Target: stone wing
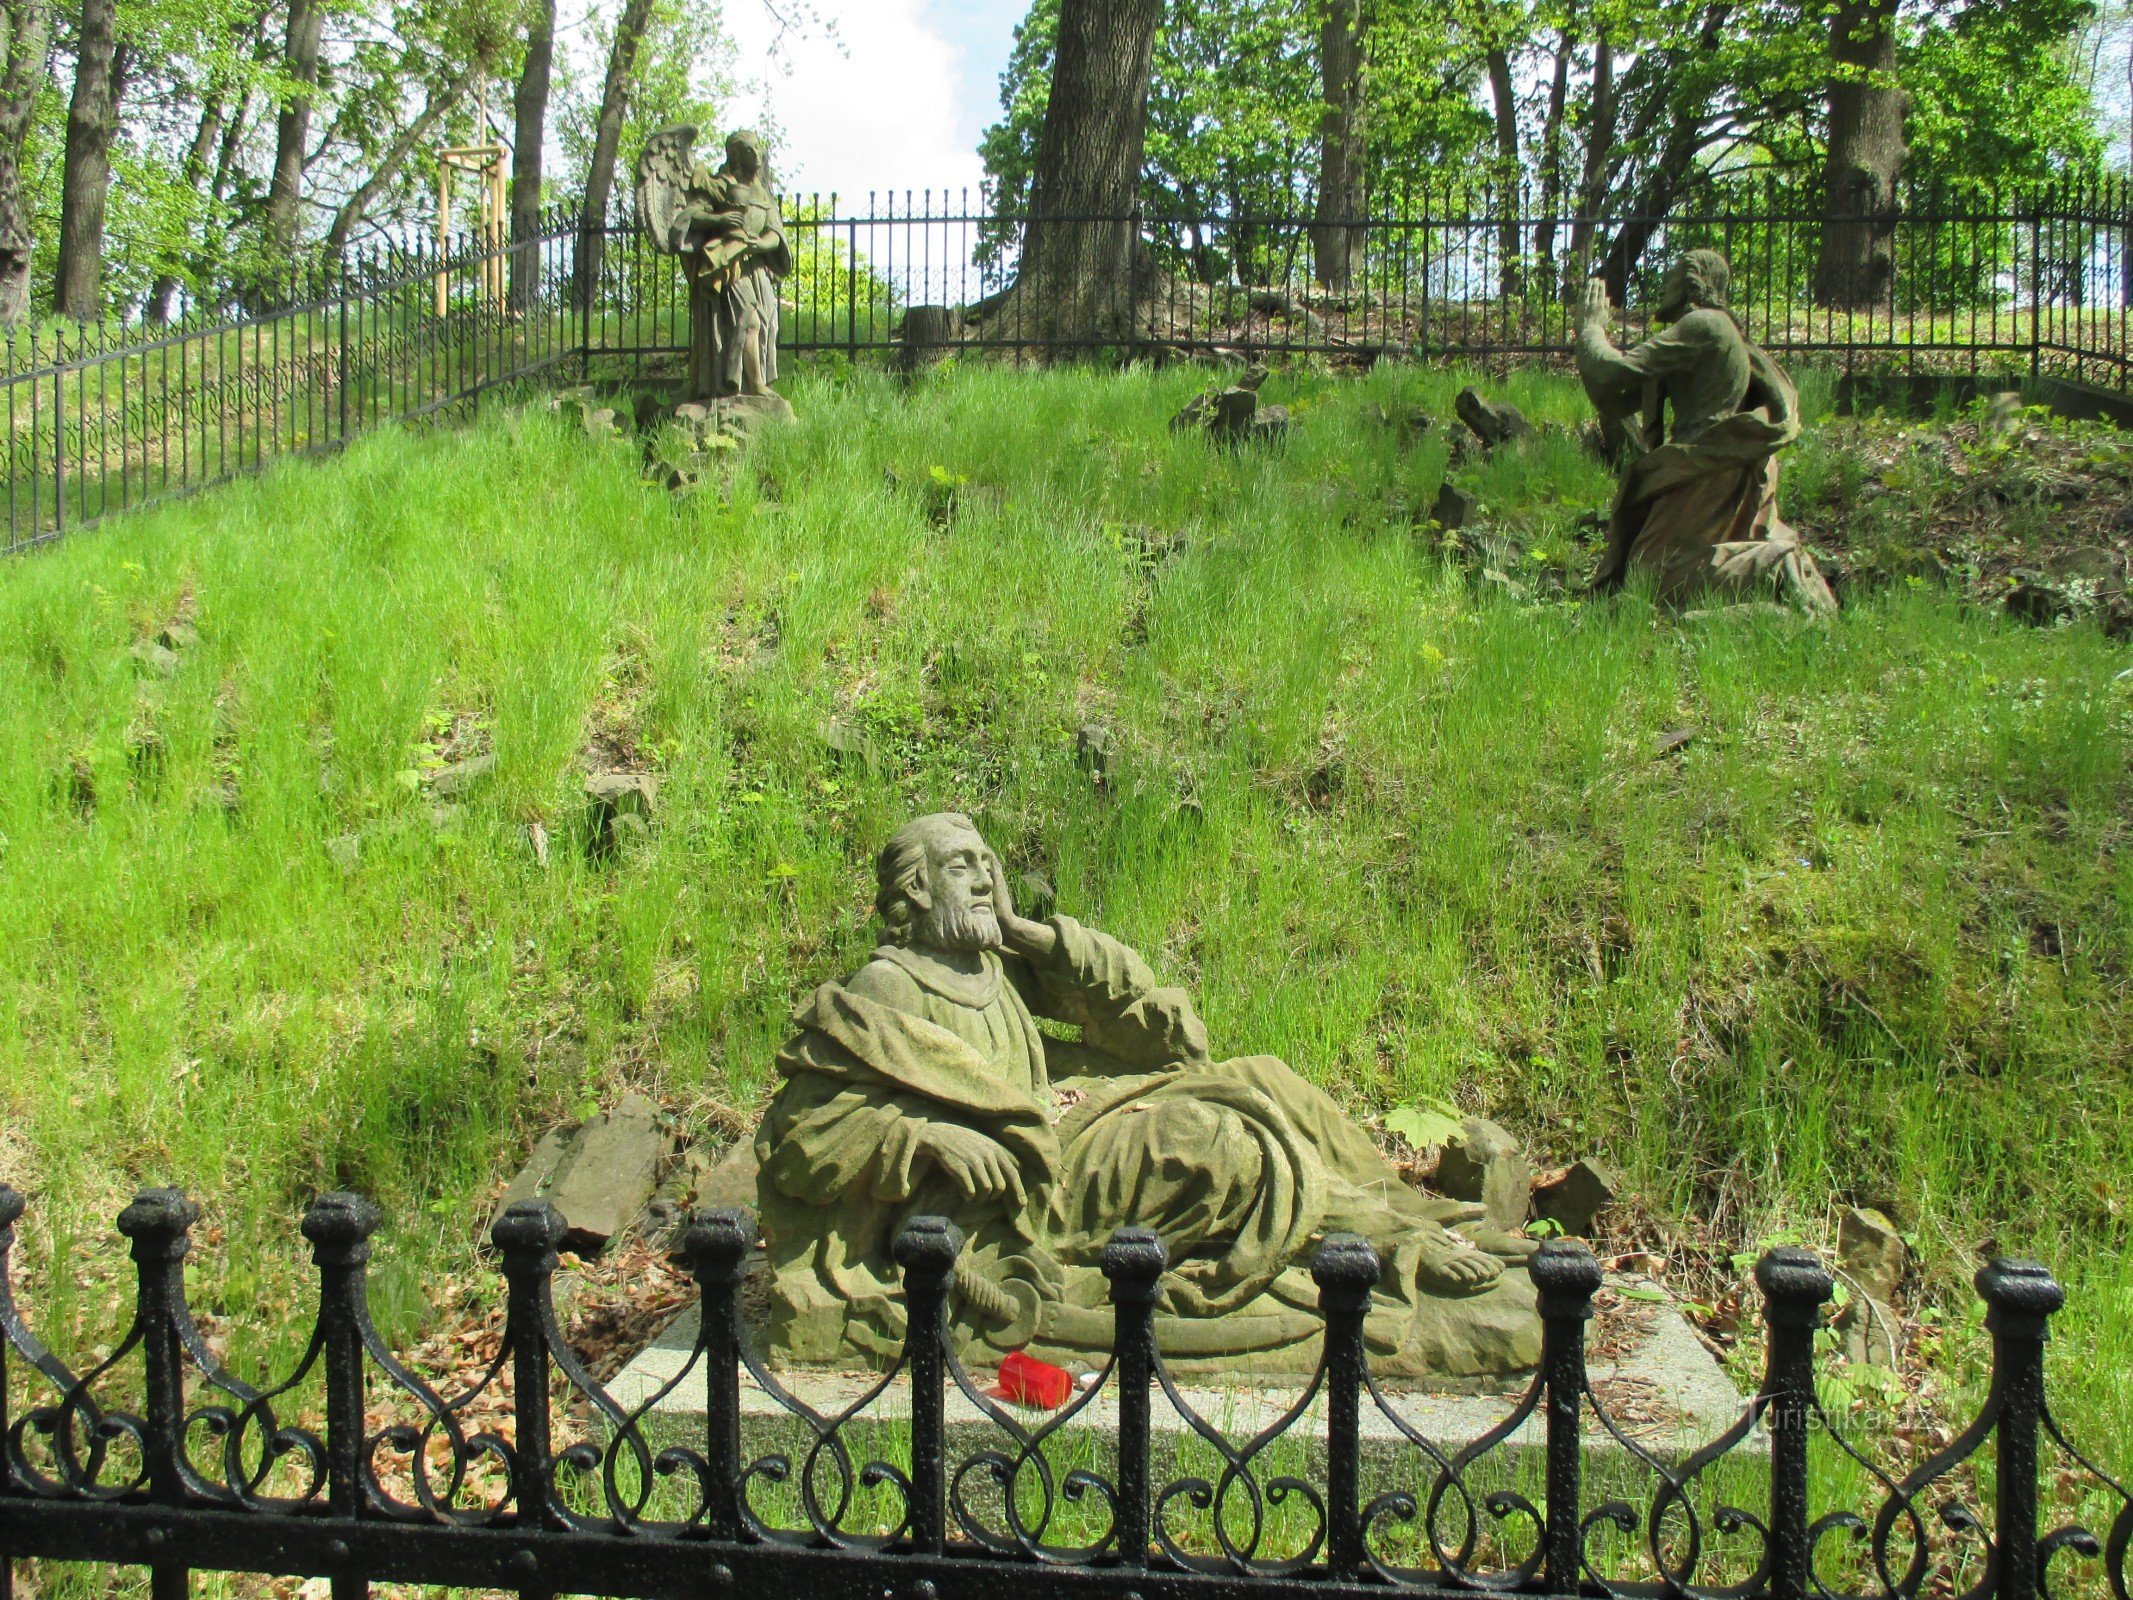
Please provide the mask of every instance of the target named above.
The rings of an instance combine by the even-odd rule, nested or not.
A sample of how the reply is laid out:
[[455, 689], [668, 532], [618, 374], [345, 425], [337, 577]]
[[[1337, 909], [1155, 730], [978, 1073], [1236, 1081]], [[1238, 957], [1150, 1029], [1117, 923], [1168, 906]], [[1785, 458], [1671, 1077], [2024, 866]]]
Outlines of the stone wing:
[[698, 131], [695, 125], [674, 125], [649, 135], [635, 165], [635, 198], [638, 225], [649, 235], [656, 249], [669, 254], [681, 254], [685, 244], [684, 220], [692, 168], [693, 147]]

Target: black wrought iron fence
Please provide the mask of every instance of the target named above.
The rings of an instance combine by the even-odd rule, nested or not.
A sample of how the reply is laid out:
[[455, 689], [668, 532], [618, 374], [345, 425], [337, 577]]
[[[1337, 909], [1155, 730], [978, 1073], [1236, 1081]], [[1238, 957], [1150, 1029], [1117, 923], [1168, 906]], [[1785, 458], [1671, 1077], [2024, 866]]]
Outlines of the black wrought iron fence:
[[[0, 1186], [0, 1597], [24, 1559], [148, 1567], [157, 1600], [182, 1596], [196, 1570], [324, 1577], [347, 1600], [381, 1581], [604, 1596], [801, 1595], [886, 1600], [1328, 1594], [1464, 1591], [1711, 1600], [2127, 1595], [2133, 1498], [2067, 1440], [2045, 1395], [2044, 1344], [2063, 1293], [2041, 1265], [1995, 1260], [1977, 1276], [1992, 1344], [1991, 1386], [1974, 1421], [1943, 1448], [1885, 1464], [1874, 1441], [1854, 1441], [1818, 1393], [1817, 1352], [1833, 1279], [1810, 1251], [1779, 1248], [1759, 1263], [1768, 1356], [1762, 1384], [1729, 1428], [1684, 1450], [1651, 1448], [1587, 1372], [1589, 1329], [1603, 1272], [1581, 1243], [1550, 1241], [1530, 1263], [1545, 1331], [1541, 1368], [1476, 1438], [1436, 1439], [1410, 1418], [1414, 1402], [1373, 1373], [1363, 1333], [1380, 1259], [1360, 1238], [1329, 1237], [1312, 1261], [1324, 1321], [1321, 1357], [1278, 1421], [1238, 1438], [1187, 1398], [1154, 1334], [1165, 1250], [1152, 1232], [1122, 1229], [1103, 1252], [1115, 1333], [1110, 1358], [1053, 1417], [1017, 1413], [978, 1385], [958, 1346], [957, 1231], [941, 1218], [916, 1219], [896, 1242], [909, 1330], [900, 1357], [845, 1405], [811, 1406], [756, 1353], [745, 1307], [755, 1223], [739, 1209], [697, 1213], [678, 1240], [702, 1295], [694, 1339], [674, 1376], [630, 1409], [593, 1378], [560, 1334], [551, 1291], [564, 1224], [546, 1201], [516, 1203], [494, 1225], [508, 1308], [501, 1343], [479, 1378], [456, 1394], [431, 1386], [389, 1349], [372, 1322], [364, 1284], [379, 1212], [356, 1195], [326, 1194], [302, 1218], [321, 1281], [315, 1322], [291, 1373], [277, 1382], [232, 1372], [193, 1320], [183, 1274], [198, 1209], [175, 1190], [146, 1190], [117, 1219], [138, 1270], [132, 1325], [108, 1356], [78, 1375], [41, 1342], [11, 1296], [7, 1267], [23, 1199]], [[660, 1405], [686, 1397], [684, 1430], [656, 1432]], [[767, 1440], [746, 1392], [785, 1420]], [[1114, 1420], [1091, 1450], [1098, 1405]], [[1526, 1467], [1503, 1467], [1532, 1433]], [[951, 1429], [951, 1402], [977, 1422]]]
[[[1750, 334], [1789, 359], [1825, 359], [1847, 370], [2066, 378], [2133, 389], [2133, 202], [2123, 181], [2023, 191], [1911, 189], [1888, 215], [1834, 220], [1865, 238], [1864, 267], [1838, 305], [1818, 278], [1826, 220], [1811, 196], [1773, 181], [1723, 185], [1661, 217], [1556, 215], [1528, 194], [1471, 185], [1377, 197], [1357, 220], [1162, 209], [1028, 213], [941, 191], [787, 200], [794, 269], [782, 288], [781, 344], [792, 353], [913, 356], [946, 352], [1315, 355], [1341, 360], [1563, 360], [1571, 346], [1576, 298], [1588, 268], [1605, 274], [1641, 332], [1666, 259], [1683, 248], [1719, 248], [1734, 265], [1733, 306]], [[162, 331], [130, 325], [18, 334], [0, 352], [7, 467], [7, 549], [40, 543], [117, 511], [199, 488], [281, 457], [336, 448], [369, 427], [464, 406], [496, 386], [533, 381], [674, 378], [685, 368], [689, 296], [681, 268], [620, 217], [589, 225], [562, 208], [518, 242], [470, 234], [433, 247], [372, 249], [248, 292], [249, 312], [210, 308]]]

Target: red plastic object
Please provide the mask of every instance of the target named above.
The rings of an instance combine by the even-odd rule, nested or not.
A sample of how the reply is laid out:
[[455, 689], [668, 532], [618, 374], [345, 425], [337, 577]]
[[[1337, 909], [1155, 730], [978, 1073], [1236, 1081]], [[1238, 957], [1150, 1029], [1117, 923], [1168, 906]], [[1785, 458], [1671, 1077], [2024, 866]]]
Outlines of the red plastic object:
[[1006, 1398], [1013, 1402], [1049, 1410], [1063, 1406], [1073, 1392], [1074, 1382], [1071, 1373], [1018, 1351], [1003, 1357], [999, 1372], [999, 1386]]

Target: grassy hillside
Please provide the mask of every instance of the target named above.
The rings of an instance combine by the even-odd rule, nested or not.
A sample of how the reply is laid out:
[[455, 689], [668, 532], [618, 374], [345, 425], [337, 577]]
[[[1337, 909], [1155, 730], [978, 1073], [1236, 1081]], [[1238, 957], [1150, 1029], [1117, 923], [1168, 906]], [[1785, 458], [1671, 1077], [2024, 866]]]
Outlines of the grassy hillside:
[[[27, 1299], [81, 1339], [108, 1327], [117, 1294], [108, 1222], [134, 1184], [178, 1180], [208, 1201], [217, 1232], [195, 1273], [201, 1303], [242, 1323], [305, 1297], [294, 1215], [321, 1186], [366, 1188], [394, 1218], [381, 1290], [409, 1316], [423, 1273], [470, 1257], [485, 1195], [548, 1119], [641, 1085], [703, 1131], [742, 1126], [760, 1103], [791, 1001], [868, 950], [871, 852], [916, 810], [969, 809], [1009, 859], [1196, 991], [1219, 1052], [1276, 1052], [1366, 1113], [1430, 1095], [1491, 1112], [1554, 1158], [1603, 1152], [1633, 1180], [1646, 1234], [1722, 1251], [1789, 1229], [1815, 1236], [1838, 1199], [1884, 1204], [1914, 1231], [1949, 1302], [1984, 1239], [2048, 1259], [2075, 1288], [2061, 1343], [2069, 1419], [2133, 1438], [2133, 1404], [2101, 1375], [2133, 1354], [2133, 1103], [2131, 657], [2089, 624], [2038, 632], [1901, 583], [1822, 628], [1769, 617], [1681, 625], [1637, 605], [1525, 604], [1443, 560], [1414, 524], [1445, 472], [1444, 428], [1416, 437], [1383, 421], [1418, 403], [1447, 418], [1457, 376], [1383, 370], [1366, 379], [1276, 378], [1298, 426], [1281, 451], [1233, 458], [1164, 430], [1196, 376], [951, 372], [910, 393], [870, 378], [803, 377], [790, 386], [803, 420], [752, 454], [729, 493], [677, 498], [642, 484], [633, 447], [570, 436], [545, 412], [495, 413], [464, 433], [396, 434], [75, 540], [0, 571], [0, 1173], [36, 1195]], [[1571, 546], [1610, 484], [1564, 435], [1465, 473], [1533, 541]], [[579, 783], [587, 758], [658, 771], [660, 815], [650, 838], [602, 862], [583, 851]], [[486, 748], [497, 766], [440, 818], [437, 767]], [[1538, 376], [1507, 387], [1538, 418], [1580, 419], [1572, 387]], [[131, 651], [174, 618], [198, 630], [167, 679]], [[1809, 446], [1795, 476], [1802, 504], [1842, 466]]]

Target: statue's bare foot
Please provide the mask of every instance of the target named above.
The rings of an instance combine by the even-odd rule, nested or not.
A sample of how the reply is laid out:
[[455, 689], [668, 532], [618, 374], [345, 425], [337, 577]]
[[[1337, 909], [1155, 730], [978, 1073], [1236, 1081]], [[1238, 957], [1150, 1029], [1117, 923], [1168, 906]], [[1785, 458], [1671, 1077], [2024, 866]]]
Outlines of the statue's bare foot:
[[1453, 1233], [1492, 1256], [1515, 1262], [1522, 1262], [1537, 1252], [1538, 1244], [1524, 1235], [1507, 1231], [1481, 1220], [1450, 1225]]
[[1465, 1295], [1484, 1289], [1501, 1277], [1504, 1267], [1497, 1258], [1449, 1234], [1441, 1234], [1437, 1237], [1419, 1240], [1414, 1279], [1421, 1292], [1439, 1295]]

